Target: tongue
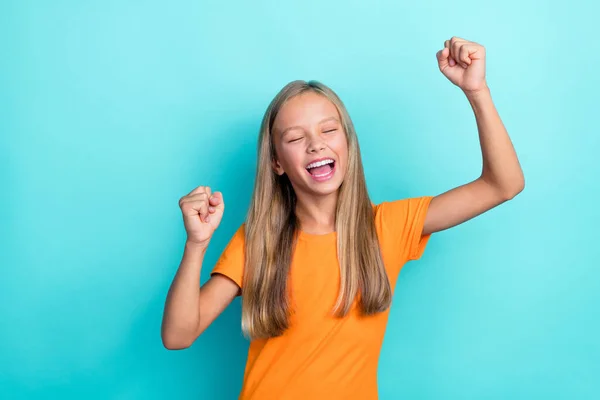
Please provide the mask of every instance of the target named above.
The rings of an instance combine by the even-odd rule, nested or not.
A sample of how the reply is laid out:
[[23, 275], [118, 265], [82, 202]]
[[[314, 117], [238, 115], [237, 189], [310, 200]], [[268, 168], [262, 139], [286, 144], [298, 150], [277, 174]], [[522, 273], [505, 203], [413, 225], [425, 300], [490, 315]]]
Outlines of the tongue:
[[310, 169], [309, 172], [313, 175], [320, 175], [325, 174], [331, 171], [331, 164], [327, 164], [322, 166]]

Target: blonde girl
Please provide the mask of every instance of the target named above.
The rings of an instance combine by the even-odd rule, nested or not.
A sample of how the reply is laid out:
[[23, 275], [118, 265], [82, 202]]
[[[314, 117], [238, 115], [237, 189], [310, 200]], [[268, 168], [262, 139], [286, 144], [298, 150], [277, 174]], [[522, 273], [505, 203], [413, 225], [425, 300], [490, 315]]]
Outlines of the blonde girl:
[[474, 111], [483, 155], [483, 166], [480, 178], [439, 195], [396, 200], [373, 204], [368, 195], [357, 136], [344, 104], [330, 88], [319, 82], [294, 81], [285, 86], [270, 103], [262, 121], [258, 143], [258, 160], [254, 190], [246, 219], [230, 241], [212, 270], [210, 279], [199, 289], [198, 284], [204, 256], [212, 236], [223, 216], [225, 205], [223, 194], [206, 186], [197, 187], [179, 201], [187, 234], [184, 255], [167, 297], [162, 328], [163, 344], [169, 349], [188, 348], [238, 294], [242, 296], [242, 330], [251, 340], [240, 399], [377, 399], [377, 366], [397, 276], [406, 262], [420, 258], [432, 233], [458, 225], [514, 197], [524, 188], [524, 177], [512, 144], [494, 105], [485, 78], [485, 48], [478, 44], [453, 36], [436, 55], [440, 71], [464, 92]]

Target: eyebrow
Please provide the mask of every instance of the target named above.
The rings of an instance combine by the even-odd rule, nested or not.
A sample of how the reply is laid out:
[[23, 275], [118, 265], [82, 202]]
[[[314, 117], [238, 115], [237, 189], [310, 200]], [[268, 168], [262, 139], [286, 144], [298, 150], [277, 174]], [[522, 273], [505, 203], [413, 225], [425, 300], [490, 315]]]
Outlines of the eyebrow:
[[[292, 126], [285, 129], [280, 133], [280, 137], [282, 137], [287, 133], [292, 130], [297, 129], [304, 129], [300, 126]], [[339, 123], [340, 122], [337, 117], [333, 116], [329, 117], [327, 117], [318, 122], [320, 124], [333, 120]]]

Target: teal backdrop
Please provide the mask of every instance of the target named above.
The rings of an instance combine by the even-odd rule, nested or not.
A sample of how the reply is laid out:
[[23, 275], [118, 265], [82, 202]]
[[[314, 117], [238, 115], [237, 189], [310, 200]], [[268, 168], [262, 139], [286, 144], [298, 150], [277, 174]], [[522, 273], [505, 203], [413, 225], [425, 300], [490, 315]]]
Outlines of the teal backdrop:
[[370, 194], [374, 202], [424, 195], [435, 195], [478, 177], [482, 161], [474, 117], [465, 96], [438, 71], [435, 54], [453, 34], [483, 44], [487, 50], [487, 74], [493, 97], [518, 152], [526, 177], [526, 189], [516, 199], [470, 222], [433, 236], [422, 259], [405, 265], [398, 282], [379, 365], [380, 399], [600, 399], [600, 245], [598, 241], [599, 149], [598, 6], [594, 2], [474, 1], [205, 1], [3, 1], [0, 7], [0, 237], [0, 399], [234, 399], [240, 391], [248, 344], [241, 334], [239, 298], [189, 350], [169, 351], [161, 347], [160, 328], [164, 299], [182, 255], [185, 236], [177, 200], [200, 184], [222, 191], [228, 208], [205, 259], [202, 282], [246, 213], [254, 180], [258, 127], [267, 105], [280, 88], [293, 79], [319, 79], [333, 88], [346, 104], [358, 131]]

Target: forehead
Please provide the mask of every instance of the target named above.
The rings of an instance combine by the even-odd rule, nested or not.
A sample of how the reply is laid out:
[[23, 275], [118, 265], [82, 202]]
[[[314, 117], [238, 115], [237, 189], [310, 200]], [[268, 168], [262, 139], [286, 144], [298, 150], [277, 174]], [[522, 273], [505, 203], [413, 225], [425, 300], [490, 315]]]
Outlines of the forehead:
[[291, 126], [310, 126], [315, 125], [324, 119], [330, 117], [334, 117], [340, 119], [337, 107], [328, 99], [324, 96], [313, 92], [305, 92], [290, 99], [281, 107], [274, 122], [273, 127], [275, 130], [280, 132]]

